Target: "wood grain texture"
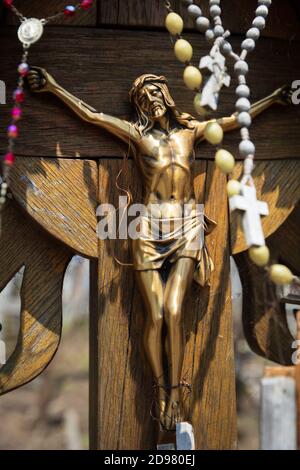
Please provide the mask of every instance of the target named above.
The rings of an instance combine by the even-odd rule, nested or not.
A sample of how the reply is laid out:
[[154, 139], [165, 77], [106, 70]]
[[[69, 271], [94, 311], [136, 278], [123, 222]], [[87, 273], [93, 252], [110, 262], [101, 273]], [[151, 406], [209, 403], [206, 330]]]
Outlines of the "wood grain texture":
[[287, 367], [289, 366], [266, 366], [264, 370], [264, 377], [268, 378], [273, 377], [280, 377], [280, 376], [284, 377], [288, 377], [295, 378], [295, 367], [293, 366]]
[[[245, 336], [252, 350], [258, 354], [282, 365], [291, 365], [293, 351], [292, 346], [293, 338], [288, 327], [284, 304], [280, 303], [276, 295], [274, 285], [270, 283], [266, 273], [251, 263], [247, 253], [241, 253], [235, 256], [243, 286], [243, 321]], [[300, 275], [300, 257], [299, 252], [300, 236], [300, 206], [299, 202], [293, 211], [279, 228], [267, 240], [271, 255], [272, 262], [280, 262], [289, 266], [296, 275]]]
[[[233, 340], [232, 315], [230, 279], [229, 248], [228, 227], [228, 212], [227, 203], [222, 196], [226, 183], [226, 178], [215, 168], [213, 163], [208, 162], [205, 186], [205, 210], [208, 216], [217, 222], [217, 228], [207, 238], [209, 252], [215, 265], [215, 270], [212, 276], [210, 289], [206, 288], [194, 293], [196, 304], [192, 312], [197, 315], [198, 322], [194, 347], [192, 382], [193, 391], [191, 413], [195, 429], [196, 449], [234, 449], [237, 443], [234, 359]], [[191, 363], [191, 356], [186, 364]]]
[[[116, 31], [87, 28], [59, 28], [53, 27], [32, 50], [30, 54], [30, 63], [47, 68], [62, 86], [100, 111], [122, 117], [132, 116], [128, 101], [128, 92], [134, 79], [145, 72], [163, 74], [168, 77], [171, 91], [179, 107], [184, 110], [193, 113], [193, 93], [183, 87], [182, 68], [174, 57], [168, 35], [164, 32]], [[55, 157], [58, 143], [64, 157], [98, 158], [100, 156], [121, 156], [125, 150], [103, 130], [81, 122], [55, 98], [46, 94], [33, 95], [29, 94], [24, 109], [24, 118], [20, 124], [20, 138], [17, 145], [18, 155]], [[262, 39], [254, 54], [249, 57], [250, 65], [249, 82], [253, 87], [252, 101], [262, 98], [277, 88], [298, 78], [300, 69], [300, 49], [296, 42]], [[257, 149], [257, 158], [268, 160], [291, 158], [298, 158], [300, 154], [298, 132], [300, 120], [300, 106], [282, 107], [278, 105], [256, 119], [251, 130], [251, 134]], [[15, 34], [15, 29], [3, 28], [0, 32], [0, 55], [2, 59], [2, 67], [1, 78], [6, 80], [9, 98], [16, 83], [15, 70], [11, 63], [17, 63], [20, 53]], [[234, 110], [235, 97], [233, 80], [233, 86], [222, 93], [219, 115], [230, 115]], [[239, 131], [226, 135], [223, 145], [238, 158]], [[197, 41], [197, 33], [186, 36], [195, 44], [195, 61], [207, 51], [206, 42]], [[199, 158], [214, 159], [214, 148], [206, 143], [201, 143], [197, 152]], [[8, 122], [11, 103], [0, 107], [0, 121]], [[0, 151], [5, 152], [5, 126], [0, 127]], [[65, 44], [75, 42], [77, 47], [72, 49], [72, 55]], [[94, 53], [87, 53], [87, 43], [90, 49]]]
[[[246, 339], [251, 349], [257, 354], [270, 360], [282, 365], [292, 365], [292, 343], [294, 340], [289, 330], [287, 322], [284, 304], [281, 304], [276, 294], [275, 285], [270, 281], [266, 272], [260, 268], [257, 267], [250, 261], [247, 253], [241, 253], [234, 257], [238, 267], [243, 289], [243, 326]], [[276, 259], [275, 258], [271, 250], [272, 259]]]
[[[262, 222], [264, 233], [266, 238], [273, 234], [284, 222], [291, 213], [300, 199], [300, 188], [299, 184], [300, 174], [300, 160], [290, 160], [286, 161], [281, 160], [269, 162], [257, 162], [253, 175], [257, 191], [258, 199], [268, 203], [270, 212], [269, 216], [262, 218]], [[236, 254], [247, 249], [243, 233], [239, 224], [240, 215], [236, 211], [231, 214], [231, 239], [232, 253]], [[233, 174], [233, 178], [240, 178], [242, 171], [242, 163], [238, 163], [235, 168]], [[298, 230], [294, 230], [290, 236], [292, 245], [286, 245], [286, 247], [294, 245], [293, 240], [294, 233], [297, 237]], [[300, 262], [297, 269], [300, 270]]]
[[7, 362], [0, 370], [0, 396], [32, 380], [40, 374], [50, 362], [55, 354], [60, 341], [62, 321], [62, 285], [65, 270], [72, 253], [62, 245], [58, 244], [46, 235], [40, 232], [37, 225], [31, 222], [28, 217], [13, 203], [9, 203], [3, 213], [3, 230], [0, 242], [0, 289], [2, 290], [14, 275], [24, 265], [25, 269], [21, 292], [21, 317], [19, 337], [16, 348]]
[[[91, 418], [91, 436], [92, 448], [109, 449], [155, 449], [158, 433], [157, 423], [151, 419], [150, 413], [153, 396], [152, 387], [152, 375], [144, 353], [142, 335], [145, 319], [143, 301], [135, 285], [133, 271], [127, 267], [120, 268], [113, 259], [113, 253], [124, 261], [129, 261], [122, 242], [113, 243], [99, 242], [99, 264], [93, 266], [93, 272], [98, 271], [98, 286], [92, 276], [92, 298], [91, 325], [92, 331], [91, 356], [92, 380], [91, 397], [92, 409], [97, 411]], [[222, 204], [215, 194], [225, 190], [226, 178], [217, 172], [210, 162], [206, 181], [206, 162], [197, 162], [196, 192], [200, 200], [206, 199], [208, 216], [215, 217], [219, 225], [216, 231], [208, 237], [209, 248], [216, 265], [211, 289], [200, 289], [194, 282], [185, 306], [185, 329], [187, 340], [183, 375], [193, 383], [193, 395], [188, 407], [194, 422], [197, 449], [223, 449], [234, 448], [236, 444], [235, 409], [235, 389], [230, 290], [229, 283], [229, 245], [226, 235], [228, 224], [227, 203], [225, 197]], [[112, 160], [100, 160], [99, 181], [100, 201], [113, 203], [117, 197], [114, 185], [114, 180], [123, 162]], [[136, 171], [129, 162], [130, 188], [134, 191], [134, 201], [141, 201], [141, 195], [138, 189]]]
[[300, 244], [300, 205], [299, 202], [294, 210], [284, 223], [268, 240], [268, 245], [271, 247], [275, 257], [288, 265], [296, 275], [300, 276], [300, 252], [299, 248]]
[[[166, 12], [163, 1], [159, 0], [120, 0], [99, 0], [98, 13], [98, 19], [99, 25], [127, 26], [145, 28], [163, 28], [165, 20]], [[292, 1], [273, 0], [273, 4], [271, 8], [267, 23], [266, 28], [263, 32], [263, 36], [281, 38], [292, 40], [299, 39], [299, 27], [300, 17], [295, 6]], [[234, 34], [244, 34], [251, 25], [257, 5], [256, 0], [224, 0], [222, 3], [222, 14], [223, 24]], [[184, 19], [186, 29], [195, 29], [194, 25], [187, 13], [186, 8], [182, 4], [181, 0], [175, 0], [171, 2], [173, 10], [181, 14]], [[194, 4], [200, 5], [205, 15], [209, 14], [208, 9], [208, 5], [200, 0], [195, 0]]]
[[[127, 369], [132, 303], [134, 284], [133, 273], [129, 268], [121, 267], [115, 262], [113, 255], [127, 262], [128, 256], [122, 242], [117, 241], [113, 242], [107, 241], [99, 241], [99, 252], [98, 267], [94, 266], [94, 275], [97, 271], [97, 279], [93, 275], [91, 288], [94, 299], [91, 312], [91, 320], [94, 327], [93, 333], [94, 339], [91, 345], [91, 372], [99, 395], [95, 394], [94, 386], [91, 390], [91, 407], [98, 412], [91, 421], [91, 447], [101, 449], [112, 449], [129, 448], [129, 444], [125, 442], [119, 443], [124, 395], [124, 385]], [[117, 204], [118, 196], [114, 183], [116, 177], [122, 165], [120, 160], [102, 160], [99, 167], [99, 202]], [[137, 449], [152, 444], [150, 415], [147, 422], [139, 422], [139, 427], [134, 429]], [[147, 409], [147, 401], [143, 392], [143, 400], [136, 401], [133, 389], [131, 399], [135, 405], [141, 409]], [[136, 362], [136, 370], [142, 369], [145, 361]], [[143, 444], [139, 447], [137, 442], [143, 439]], [[135, 415], [130, 418], [135, 421]], [[131, 169], [129, 175], [133, 174]]]
[[52, 159], [19, 157], [12, 171], [11, 180], [11, 189], [14, 196], [23, 209], [48, 232], [76, 252], [85, 256], [97, 258], [96, 214], [97, 200], [97, 163], [90, 160], [69, 160], [61, 158]]
[[[64, 0], [47, 0], [47, 2], [42, 2], [39, 0], [15, 0], [14, 3], [16, 7], [20, 10], [25, 17], [29, 17], [46, 18], [54, 15], [64, 10], [65, 6], [69, 4]], [[48, 28], [50, 24], [68, 26], [95, 26], [97, 22], [97, 9], [98, 3], [97, 0], [94, 3], [93, 7], [88, 10], [84, 10], [80, 9], [74, 16], [70, 17], [63, 16], [60, 18], [50, 23], [47, 27]], [[19, 20], [12, 12], [8, 11], [6, 17], [6, 24], [13, 25], [19, 25]]]

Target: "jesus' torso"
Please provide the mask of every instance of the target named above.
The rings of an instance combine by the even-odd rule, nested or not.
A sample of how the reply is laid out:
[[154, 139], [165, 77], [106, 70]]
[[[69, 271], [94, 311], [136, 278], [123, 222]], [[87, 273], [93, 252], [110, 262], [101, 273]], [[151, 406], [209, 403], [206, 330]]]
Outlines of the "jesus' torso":
[[141, 138], [138, 144], [139, 153], [137, 154], [136, 159], [143, 179], [144, 193], [144, 203], [147, 205], [154, 204], [160, 207], [158, 216], [167, 217], [176, 217], [176, 206], [181, 206], [185, 204], [194, 205], [195, 201], [193, 182], [194, 160], [194, 151], [195, 135], [194, 130], [186, 129], [177, 129], [168, 133], [160, 130], [152, 130]]

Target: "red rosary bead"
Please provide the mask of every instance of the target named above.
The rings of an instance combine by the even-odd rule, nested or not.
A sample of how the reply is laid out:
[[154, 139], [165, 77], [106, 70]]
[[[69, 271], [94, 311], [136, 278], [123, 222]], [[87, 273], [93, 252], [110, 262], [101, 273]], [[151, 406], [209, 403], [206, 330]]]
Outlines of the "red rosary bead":
[[76, 8], [74, 6], [70, 5], [66, 7], [65, 6], [64, 13], [67, 16], [74, 16], [74, 15], [76, 12]]
[[17, 107], [14, 107], [12, 110], [11, 114], [13, 119], [17, 121], [18, 120], [20, 119], [22, 115], [22, 111], [21, 108]]
[[13, 0], [3, 0], [4, 5], [8, 8], [11, 8], [13, 4]]
[[4, 159], [4, 163], [7, 165], [12, 166], [15, 160], [15, 157], [13, 153], [12, 152], [8, 152], [5, 156]]
[[15, 91], [13, 95], [14, 100], [18, 103], [22, 103], [24, 101], [25, 97], [24, 93], [22, 89], [19, 89], [15, 90]]
[[93, 6], [93, 0], [83, 0], [80, 5], [81, 8], [85, 10], [87, 10]]
[[20, 65], [19, 63], [18, 70], [19, 74], [24, 77], [28, 74], [29, 70], [29, 65], [26, 63], [21, 63]]

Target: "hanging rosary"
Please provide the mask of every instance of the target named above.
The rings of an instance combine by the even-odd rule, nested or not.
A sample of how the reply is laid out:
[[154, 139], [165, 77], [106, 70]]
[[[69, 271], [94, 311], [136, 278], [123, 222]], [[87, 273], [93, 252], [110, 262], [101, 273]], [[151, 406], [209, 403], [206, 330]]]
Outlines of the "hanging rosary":
[[26, 18], [14, 5], [13, 0], [3, 0], [4, 5], [14, 13], [19, 19], [21, 23], [18, 29], [18, 38], [22, 44], [23, 49], [23, 53], [21, 61], [17, 69], [18, 73], [18, 78], [17, 87], [13, 94], [14, 105], [11, 112], [11, 122], [7, 129], [8, 143], [7, 152], [3, 158], [2, 163], [2, 174], [0, 194], [0, 213], [6, 201], [10, 172], [15, 160], [14, 148], [16, 140], [19, 135], [19, 129], [16, 123], [22, 118], [22, 104], [25, 98], [24, 89], [24, 81], [29, 72], [28, 57], [30, 46], [37, 42], [42, 37], [45, 25], [62, 17], [72, 17], [79, 9], [87, 10], [93, 6], [93, 0], [82, 0], [75, 5], [68, 5], [60, 12], [52, 16], [43, 19], [31, 18]]
[[[218, 106], [220, 92], [223, 86], [229, 87], [231, 79], [226, 66], [226, 56], [234, 60], [234, 71], [238, 80], [236, 91], [237, 99], [236, 103], [237, 121], [240, 126], [241, 141], [239, 145], [239, 153], [244, 159], [243, 175], [241, 181], [232, 179], [228, 181], [227, 188], [230, 211], [238, 210], [243, 213], [242, 227], [248, 248], [250, 259], [258, 266], [267, 269], [270, 259], [270, 252], [266, 245], [260, 217], [269, 215], [268, 204], [257, 200], [256, 190], [252, 175], [254, 167], [255, 145], [251, 140], [249, 130], [253, 121], [250, 114], [251, 104], [249, 100], [250, 90], [245, 78], [250, 68], [246, 60], [248, 54], [254, 50], [261, 33], [265, 26], [272, 0], [259, 0], [252, 25], [246, 34], [246, 38], [241, 42], [241, 54], [235, 53], [229, 41], [230, 31], [224, 29], [221, 16], [221, 0], [209, 0], [210, 19], [204, 16], [200, 7], [194, 4], [194, 0], [182, 0], [190, 17], [194, 20], [197, 30], [205, 35], [206, 40], [212, 44], [209, 54], [201, 59], [198, 67], [192, 66], [193, 46], [181, 36], [184, 25], [183, 18], [173, 11], [169, 1], [164, 1], [167, 13], [165, 25], [175, 43], [174, 50], [176, 58], [185, 65], [183, 76], [184, 84], [191, 90], [196, 92], [194, 100], [194, 107], [198, 115], [207, 116], [209, 108], [215, 112]], [[290, 284], [297, 279], [286, 266], [278, 264], [272, 264], [268, 269], [271, 280], [278, 285]], [[224, 149], [218, 149], [215, 155], [216, 166], [225, 174], [231, 174], [235, 166], [235, 160], [232, 154]], [[223, 129], [216, 119], [207, 124], [204, 133], [205, 139], [213, 145], [219, 145], [223, 139]], [[208, 77], [201, 92], [200, 90], [203, 80], [202, 70], [208, 70]]]

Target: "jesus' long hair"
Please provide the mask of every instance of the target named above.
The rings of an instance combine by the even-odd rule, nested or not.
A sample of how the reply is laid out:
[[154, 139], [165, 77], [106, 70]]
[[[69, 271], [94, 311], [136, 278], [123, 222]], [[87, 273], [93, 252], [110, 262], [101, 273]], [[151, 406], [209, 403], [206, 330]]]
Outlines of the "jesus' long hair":
[[167, 108], [170, 112], [170, 117], [174, 119], [180, 126], [192, 129], [196, 126], [193, 122], [195, 119], [191, 114], [180, 112], [176, 106], [174, 101], [169, 91], [167, 79], [163, 76], [159, 76], [150, 74], [144, 74], [137, 78], [134, 82], [129, 94], [131, 103], [134, 105], [136, 112], [136, 117], [137, 119], [134, 125], [140, 134], [142, 135], [152, 129], [156, 121], [143, 111], [140, 105], [139, 100], [140, 90], [147, 84], [153, 84], [161, 91]]

